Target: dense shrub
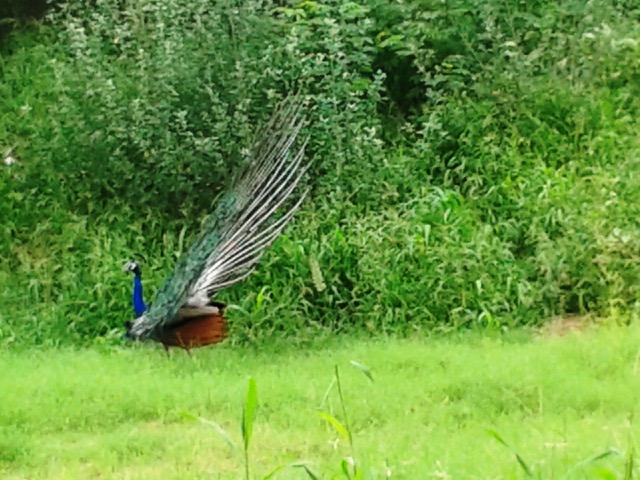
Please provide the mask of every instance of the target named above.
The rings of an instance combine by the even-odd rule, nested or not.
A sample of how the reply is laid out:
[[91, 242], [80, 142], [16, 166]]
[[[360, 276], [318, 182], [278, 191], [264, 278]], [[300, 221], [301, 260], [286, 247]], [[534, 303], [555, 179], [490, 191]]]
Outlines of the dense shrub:
[[635, 222], [640, 164], [635, 154], [640, 68], [639, 9], [619, 2], [499, 2], [471, 0], [440, 2], [316, 2], [224, 1], [148, 0], [131, 4], [101, 0], [87, 0], [60, 5], [36, 33], [18, 33], [11, 39], [11, 55], [0, 63], [0, 137], [16, 163], [0, 170], [0, 255], [0, 337], [9, 342], [82, 340], [110, 332], [128, 318], [128, 281], [118, 268], [130, 255], [144, 260], [149, 295], [165, 276], [219, 193], [246, 156], [257, 128], [286, 94], [298, 91], [308, 104], [312, 194], [292, 226], [263, 260], [258, 272], [247, 282], [220, 295], [233, 304], [234, 338], [238, 341], [284, 333], [304, 338], [322, 329], [406, 332], [412, 329], [535, 323], [556, 314], [632, 312], [636, 304], [638, 237]]
[[[47, 0], [4, 0], [0, 5], [0, 48], [2, 48], [6, 38], [13, 29], [27, 24], [31, 21], [42, 18], [47, 10], [48, 4]], [[50, 4], [54, 1], [50, 0]]]
[[41, 18], [46, 11], [48, 4], [55, 3], [51, 0], [47, 1], [48, 0], [4, 0], [2, 4], [0, 4], [0, 20], [30, 18]]

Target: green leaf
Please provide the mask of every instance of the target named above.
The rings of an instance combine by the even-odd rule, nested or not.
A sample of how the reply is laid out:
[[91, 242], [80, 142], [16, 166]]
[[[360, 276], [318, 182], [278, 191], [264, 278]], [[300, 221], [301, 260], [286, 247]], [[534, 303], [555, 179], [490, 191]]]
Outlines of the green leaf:
[[262, 306], [264, 299], [266, 290], [267, 292], [268, 286], [264, 286], [259, 292], [256, 297], [256, 311], [259, 311], [262, 307]]
[[378, 47], [382, 49], [387, 47], [392, 48], [396, 48], [404, 45], [405, 37], [402, 35], [390, 35], [383, 39], [384, 35], [379, 34], [377, 40], [380, 42]]
[[606, 451], [596, 455], [594, 455], [574, 464], [565, 474], [562, 478], [569, 478], [573, 472], [595, 462], [608, 457], [612, 455], [620, 455], [620, 452], [616, 449], [610, 449]]
[[336, 379], [337, 378], [333, 377], [331, 382], [324, 395], [322, 401], [320, 405], [320, 407], [324, 406], [327, 401], [331, 391], [336, 383]]
[[583, 465], [595, 462], [613, 455], [620, 455], [620, 451], [618, 451], [618, 450], [613, 448], [606, 451], [596, 455], [590, 457], [581, 462], [580, 461], [580, 465]]
[[312, 480], [320, 480], [320, 477], [316, 474], [309, 468], [309, 464], [306, 462], [297, 462], [290, 465], [294, 468], [302, 468]]
[[496, 431], [492, 429], [486, 429], [486, 432], [500, 443], [507, 447], [507, 448], [511, 448], [510, 447], [504, 440], [497, 431]]
[[371, 382], [375, 382], [371, 372], [369, 367], [368, 367], [363, 364], [353, 360], [352, 361], [351, 359], [350, 364], [359, 370], [366, 375], [366, 376]]
[[609, 469], [604, 468], [600, 467], [596, 467], [591, 471], [599, 478], [605, 480], [617, 480], [617, 477], [614, 472], [613, 472]]
[[180, 231], [178, 238], [178, 242], [177, 255], [178, 259], [182, 253], [184, 249], [184, 240], [187, 228], [185, 227], [187, 226], [183, 226]]
[[321, 418], [325, 419], [328, 423], [332, 425], [338, 434], [346, 440], [350, 441], [350, 435], [347, 428], [338, 420], [335, 417], [328, 413], [323, 411], [317, 412]]
[[634, 466], [634, 457], [633, 450], [630, 449], [625, 462], [625, 470], [623, 480], [632, 480], [633, 476]]
[[521, 467], [528, 477], [532, 477], [533, 473], [532, 471], [521, 455], [510, 446], [506, 442], [500, 435], [497, 431], [490, 429], [486, 429], [487, 433], [494, 438], [500, 443], [509, 449], [515, 457], [518, 463]]
[[514, 454], [519, 464], [524, 471], [527, 475], [528, 477], [532, 477], [533, 473], [529, 466], [528, 466], [524, 460], [519, 454], [514, 452]]
[[347, 479], [351, 479], [351, 475], [349, 472], [349, 467], [347, 462], [346, 459], [343, 459], [341, 463], [341, 469]]
[[353, 80], [350, 86], [350, 89], [355, 92], [366, 91], [370, 86], [372, 82], [370, 79], [366, 78], [358, 78]]
[[268, 474], [264, 477], [263, 476], [263, 480], [269, 480], [285, 467], [284, 465], [280, 465], [275, 468]]
[[247, 395], [243, 411], [242, 426], [242, 434], [245, 452], [249, 447], [253, 430], [257, 407], [258, 404], [257, 387], [255, 379], [249, 377]]

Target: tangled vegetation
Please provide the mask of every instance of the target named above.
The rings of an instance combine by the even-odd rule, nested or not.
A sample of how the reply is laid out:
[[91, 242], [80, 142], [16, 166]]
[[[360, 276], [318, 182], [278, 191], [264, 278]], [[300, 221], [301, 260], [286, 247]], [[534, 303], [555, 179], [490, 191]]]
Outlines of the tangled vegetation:
[[539, 323], [556, 314], [581, 313], [633, 316], [638, 309], [640, 164], [637, 121], [640, 93], [640, 6], [624, 0], [550, 2], [546, 1], [448, 0], [443, 2], [223, 0], [148, 0], [137, 2], [84, 0], [56, 3], [44, 19], [13, 29], [0, 46], [0, 211], [0, 340], [5, 344], [79, 343], [115, 335], [129, 315], [129, 281], [120, 268], [131, 256], [143, 260], [149, 295], [167, 274], [236, 167], [244, 160], [257, 128], [286, 94], [299, 91], [308, 104], [312, 194], [284, 237], [277, 242], [248, 282], [220, 294], [233, 307], [233, 341], [245, 342], [280, 334], [303, 341], [325, 331], [366, 331], [404, 334], [413, 330]]

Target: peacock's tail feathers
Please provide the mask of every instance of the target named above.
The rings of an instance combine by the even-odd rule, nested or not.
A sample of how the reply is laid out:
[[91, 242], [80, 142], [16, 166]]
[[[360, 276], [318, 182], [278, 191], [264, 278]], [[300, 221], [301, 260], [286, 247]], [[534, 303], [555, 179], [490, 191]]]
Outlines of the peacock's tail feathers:
[[[218, 201], [212, 214], [204, 223], [202, 230], [186, 254], [181, 257], [172, 275], [160, 289], [153, 303], [145, 314], [134, 322], [129, 334], [137, 338], [151, 337], [158, 339], [166, 329], [176, 322], [178, 311], [182, 306], [205, 307], [216, 292], [246, 278], [252, 271], [262, 255], [284, 229], [305, 198], [307, 191], [301, 191], [299, 185], [309, 166], [303, 162], [306, 142], [298, 143], [298, 136], [304, 123], [301, 104], [296, 97], [284, 101], [263, 130], [252, 150], [252, 160]], [[293, 203], [278, 217], [288, 199]]]

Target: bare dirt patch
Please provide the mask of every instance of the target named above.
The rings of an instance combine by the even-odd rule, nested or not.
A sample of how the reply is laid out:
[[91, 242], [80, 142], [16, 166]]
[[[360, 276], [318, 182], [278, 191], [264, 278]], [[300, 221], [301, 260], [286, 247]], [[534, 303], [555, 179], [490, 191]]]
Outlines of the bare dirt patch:
[[595, 317], [588, 315], [567, 315], [565, 316], [561, 316], [553, 317], [537, 329], [537, 334], [544, 337], [557, 337], [586, 330], [586, 329], [595, 325], [598, 323]]

